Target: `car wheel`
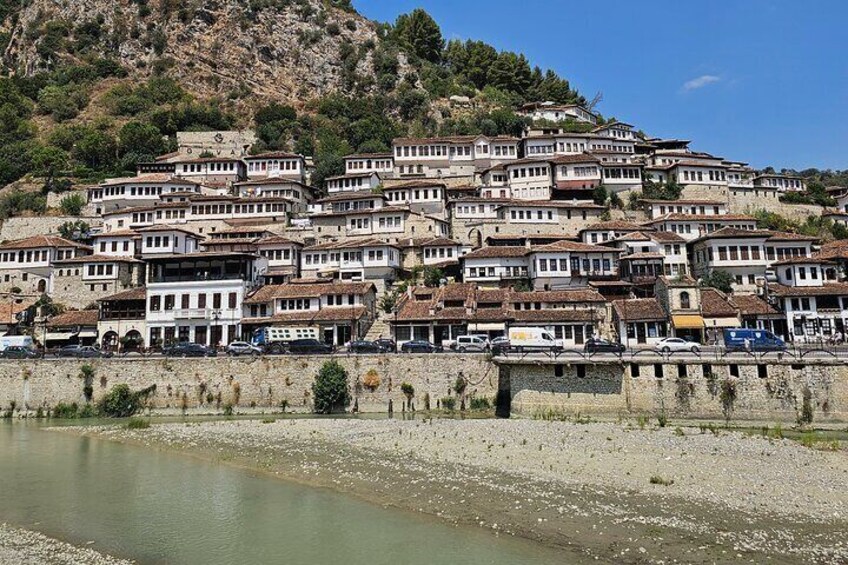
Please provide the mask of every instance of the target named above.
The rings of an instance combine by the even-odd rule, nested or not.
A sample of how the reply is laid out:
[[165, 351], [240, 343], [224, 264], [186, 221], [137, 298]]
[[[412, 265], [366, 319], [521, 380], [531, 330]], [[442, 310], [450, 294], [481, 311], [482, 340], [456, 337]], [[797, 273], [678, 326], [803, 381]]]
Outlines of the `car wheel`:
[[694, 354], [699, 354], [700, 352], [700, 347], [696, 346], [694, 346], [691, 348], [691, 352]]
[[668, 346], [664, 346], [662, 349], [663, 354], [667, 354], [666, 355], [670, 353], [670, 349]]
[[467, 351], [468, 350], [464, 347], [457, 348], [460, 353], [466, 353]]

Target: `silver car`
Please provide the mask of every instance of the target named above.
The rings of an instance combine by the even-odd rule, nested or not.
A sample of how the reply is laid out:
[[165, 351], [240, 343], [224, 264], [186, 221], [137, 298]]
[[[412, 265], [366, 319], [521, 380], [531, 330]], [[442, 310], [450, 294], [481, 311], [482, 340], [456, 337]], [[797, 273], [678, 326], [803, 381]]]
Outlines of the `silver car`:
[[262, 354], [262, 349], [245, 341], [234, 341], [228, 345], [226, 351], [227, 355], [234, 356], [250, 355], [254, 356]]
[[700, 344], [695, 342], [685, 340], [681, 338], [673, 337], [669, 337], [661, 340], [656, 344], [655, 349], [658, 351], [666, 354], [674, 352], [690, 352], [696, 354], [700, 352]]

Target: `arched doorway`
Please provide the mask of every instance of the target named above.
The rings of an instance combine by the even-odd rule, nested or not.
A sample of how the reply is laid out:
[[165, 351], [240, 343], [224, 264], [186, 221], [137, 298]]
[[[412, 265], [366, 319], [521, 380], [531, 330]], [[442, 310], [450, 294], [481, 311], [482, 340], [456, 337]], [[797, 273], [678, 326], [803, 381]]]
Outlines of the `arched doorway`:
[[46, 291], [46, 280], [44, 279], [40, 279], [37, 284], [37, 292], [40, 293], [45, 293]]
[[118, 343], [118, 334], [114, 331], [108, 331], [102, 336], [101, 346], [104, 350], [117, 348]]
[[140, 332], [136, 330], [129, 330], [121, 341], [121, 350], [127, 352], [140, 350], [143, 346], [143, 338]]

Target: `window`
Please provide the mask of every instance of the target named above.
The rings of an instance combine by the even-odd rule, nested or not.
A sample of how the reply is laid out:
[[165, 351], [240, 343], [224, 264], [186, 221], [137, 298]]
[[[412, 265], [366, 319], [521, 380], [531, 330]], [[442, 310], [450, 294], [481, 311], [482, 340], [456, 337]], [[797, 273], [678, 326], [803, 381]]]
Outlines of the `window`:
[[237, 304], [237, 293], [233, 292], [231, 292], [228, 296], [228, 308], [231, 309], [235, 309]]
[[219, 309], [221, 308], [222, 300], [222, 294], [220, 293], [213, 293], [213, 308], [215, 309]]
[[161, 308], [161, 297], [157, 295], [155, 295], [150, 297], [150, 310], [153, 311], [159, 311]]
[[681, 308], [684, 309], [690, 309], [691, 307], [690, 300], [690, 296], [688, 292], [684, 291], [685, 292], [681, 292], [680, 297]]

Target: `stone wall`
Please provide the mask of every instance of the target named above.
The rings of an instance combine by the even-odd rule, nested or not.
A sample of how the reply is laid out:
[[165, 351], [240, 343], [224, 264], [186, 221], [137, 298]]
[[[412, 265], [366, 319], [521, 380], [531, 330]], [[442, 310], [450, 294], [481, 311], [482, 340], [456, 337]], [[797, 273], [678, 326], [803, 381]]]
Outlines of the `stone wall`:
[[[222, 410], [225, 405], [233, 404], [235, 412], [257, 410], [278, 411], [285, 400], [290, 411], [309, 412], [312, 405], [311, 388], [313, 379], [328, 356], [267, 356], [258, 358], [174, 359], [129, 357], [101, 360], [40, 360], [0, 362], [0, 408], [6, 410], [14, 400], [19, 411], [53, 407], [60, 402], [84, 402], [83, 381], [80, 377], [80, 368], [87, 363], [94, 367], [93, 402], [97, 401], [116, 384], [126, 383], [135, 391], [156, 384], [156, 390], [149, 400], [152, 407], [162, 412], [179, 411], [185, 406], [190, 412], [213, 412]], [[391, 399], [395, 411], [400, 412], [406, 399], [401, 390], [403, 381], [412, 384], [415, 390], [413, 401], [416, 408], [423, 410], [427, 393], [433, 409], [440, 398], [456, 395], [452, 390], [458, 376], [464, 376], [468, 381], [466, 396], [484, 396], [494, 400], [498, 384], [498, 370], [482, 355], [392, 355], [334, 356], [348, 371], [352, 392], [360, 411], [386, 413]], [[363, 385], [366, 375], [373, 371], [380, 383], [372, 392]]]
[[509, 381], [513, 411], [529, 415], [550, 409], [570, 414], [596, 414], [610, 416], [634, 414], [656, 415], [664, 413], [670, 417], [722, 419], [727, 409], [733, 419], [794, 421], [803, 409], [805, 395], [817, 422], [848, 422], [848, 367], [839, 361], [819, 361], [802, 364], [775, 362], [765, 365], [750, 362], [701, 364], [695, 363], [583, 364], [517, 364], [501, 366], [501, 378]]
[[[764, 366], [753, 362], [699, 364], [640, 362], [636, 373], [629, 363], [526, 363], [495, 364], [482, 355], [396, 355], [334, 356], [347, 370], [358, 409], [363, 412], [387, 412], [390, 399], [396, 412], [400, 412], [406, 399], [400, 386], [407, 381], [415, 388], [414, 405], [423, 410], [427, 394], [434, 409], [439, 399], [457, 394], [452, 389], [459, 375], [468, 381], [466, 396], [494, 399], [499, 388], [511, 402], [511, 412], [528, 416], [540, 411], [613, 417], [643, 414], [654, 417], [664, 412], [669, 418], [722, 419], [727, 408], [733, 419], [794, 422], [807, 401], [816, 422], [848, 422], [848, 366], [840, 362], [816, 360], [802, 365], [776, 361]], [[53, 407], [59, 402], [84, 402], [80, 367], [88, 361], [94, 368], [94, 402], [115, 385], [124, 382], [136, 391], [156, 384], [156, 392], [149, 398], [150, 406], [160, 413], [179, 412], [184, 407], [190, 412], [219, 412], [230, 403], [237, 412], [278, 411], [284, 401], [291, 411], [307, 412], [312, 409], [311, 385], [326, 356], [195, 359], [140, 358], [134, 356], [104, 360], [0, 361], [0, 408], [7, 409], [14, 400], [18, 411]], [[369, 372], [380, 381], [373, 391], [363, 386]]]
[[86, 222], [91, 226], [99, 226], [103, 223], [100, 218], [90, 217], [44, 216], [36, 217], [15, 217], [9, 218], [0, 222], [0, 241], [8, 241], [26, 238], [38, 235], [53, 234], [57, 233], [60, 226], [66, 222], [81, 219]]
[[728, 212], [735, 214], [752, 214], [758, 210], [763, 209], [780, 215], [796, 221], [803, 222], [809, 215], [820, 216], [822, 212], [821, 206], [798, 204], [787, 204], [780, 202], [777, 191], [750, 189], [728, 189], [727, 187], [689, 185], [684, 188], [681, 198], [696, 199], [706, 199], [723, 201], [728, 203]]

